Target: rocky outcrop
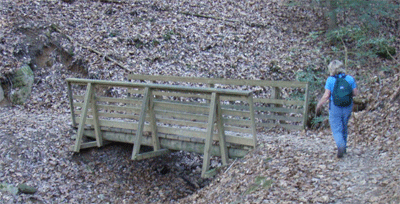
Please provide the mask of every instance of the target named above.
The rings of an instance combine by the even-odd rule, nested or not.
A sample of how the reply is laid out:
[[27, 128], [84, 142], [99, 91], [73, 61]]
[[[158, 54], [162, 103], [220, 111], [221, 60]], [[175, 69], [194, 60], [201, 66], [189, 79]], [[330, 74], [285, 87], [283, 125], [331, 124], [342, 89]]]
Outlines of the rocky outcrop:
[[25, 103], [29, 97], [30, 96], [34, 80], [34, 76], [32, 71], [29, 65], [23, 65], [23, 66], [16, 70], [16, 71], [13, 75], [12, 80], [12, 84], [10, 96], [11, 101], [13, 104], [17, 104], [21, 105]]

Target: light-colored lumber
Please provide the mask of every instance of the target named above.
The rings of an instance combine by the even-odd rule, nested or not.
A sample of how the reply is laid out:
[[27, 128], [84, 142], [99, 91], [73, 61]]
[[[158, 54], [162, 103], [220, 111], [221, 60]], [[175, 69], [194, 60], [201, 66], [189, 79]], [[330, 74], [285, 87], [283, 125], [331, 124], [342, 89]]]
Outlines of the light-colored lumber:
[[155, 157], [165, 155], [170, 153], [171, 152], [167, 149], [162, 149], [160, 150], [152, 151], [143, 153], [136, 155], [135, 160], [139, 160]]
[[259, 127], [274, 128], [282, 127], [289, 130], [303, 130], [303, 127], [298, 125], [283, 124], [269, 123], [259, 123], [257, 124]]
[[208, 93], [210, 94], [214, 92], [220, 94], [228, 95], [233, 96], [247, 96], [252, 93], [250, 92], [252, 91], [241, 91], [228, 89], [208, 88], [195, 87], [183, 86], [174, 85], [152, 84], [135, 83], [125, 82], [121, 82], [101, 80], [82, 79], [74, 78], [67, 78], [66, 81], [71, 83], [84, 85], [89, 83], [101, 86], [107, 86], [124, 87], [141, 88], [145, 88], [147, 87], [152, 89], [153, 90], [166, 90], [183, 92], [202, 93]]
[[205, 146], [203, 157], [203, 162], [202, 171], [201, 175], [204, 176], [205, 173], [208, 169], [209, 171], [210, 161], [210, 152], [213, 140], [214, 130], [214, 124], [216, 116], [217, 101], [215, 100], [218, 98], [217, 93], [213, 92], [212, 95], [210, 103], [209, 114], [208, 124], [206, 137]]
[[174, 92], [158, 91], [154, 91], [153, 94], [157, 96], [178, 97], [192, 98], [209, 99], [211, 98], [210, 95], [198, 94], [182, 93], [178, 92]]
[[75, 128], [77, 124], [75, 120], [75, 112], [74, 112], [75, 110], [73, 101], [73, 97], [72, 88], [70, 83], [67, 83], [67, 88], [70, 107], [70, 111], [72, 120], [72, 124]]
[[[186, 137], [190, 137], [202, 139], [205, 139], [206, 132], [204, 131], [199, 131], [180, 128], [179, 129], [171, 127], [160, 127], [159, 125], [158, 129], [158, 133], [160, 133], [170, 135], [177, 135]], [[228, 143], [244, 145], [248, 146], [252, 146], [253, 144], [253, 140], [254, 139], [241, 136], [237, 136], [231, 135], [226, 134], [226, 142]], [[213, 138], [214, 142], [219, 140], [218, 134], [214, 134]]]
[[[168, 139], [164, 134], [159, 134], [161, 148], [172, 150], [179, 150], [197, 153], [201, 154], [204, 153], [204, 143], [190, 142], [190, 140], [178, 139], [179, 138], [172, 139]], [[109, 141], [128, 143], [133, 144], [133, 140], [136, 135], [129, 133], [120, 133], [107, 131], [103, 133], [103, 139]], [[242, 145], [228, 148], [229, 157], [234, 158], [241, 157], [245, 156], [248, 152], [248, 150], [244, 149]], [[220, 147], [216, 145], [212, 146], [211, 154], [217, 156], [221, 156]], [[143, 139], [142, 144], [147, 146], [151, 146], [152, 140], [150, 136], [144, 136]], [[94, 138], [94, 130], [85, 130], [85, 136], [92, 138]]]
[[221, 153], [221, 157], [223, 165], [227, 165], [229, 156], [228, 153], [226, 142], [225, 129], [224, 130], [223, 119], [222, 114], [220, 101], [219, 99], [219, 95], [217, 95], [216, 98], [217, 105], [216, 109], [217, 113], [216, 112], [217, 123], [217, 127], [219, 139], [219, 144]]
[[90, 142], [86, 142], [81, 144], [80, 149], [83, 149], [95, 147], [97, 146], [98, 148], [98, 144], [97, 141], [94, 141]]
[[[207, 124], [204, 122], [198, 122], [187, 120], [168, 119], [157, 118], [157, 122], [164, 123], [164, 124], [168, 124], [180, 126], [191, 127], [203, 128], [207, 128]], [[193, 119], [195, 119], [194, 117]]]
[[90, 83], [88, 83], [84, 100], [84, 103], [82, 113], [80, 119], [77, 135], [76, 142], [75, 140], [74, 152], [79, 152], [82, 141], [83, 134], [85, 123], [87, 118], [87, 114], [89, 106], [89, 101], [91, 97], [93, 89], [92, 88], [92, 84]]
[[187, 113], [183, 113], [171, 111], [161, 110], [155, 110], [156, 117], [157, 116], [159, 116], [159, 118], [171, 118], [183, 120], [189, 120], [201, 122], [205, 122], [207, 121], [207, 117], [206, 115], [202, 115], [196, 114], [197, 115]]
[[152, 143], [154, 151], [156, 151], [160, 150], [160, 146], [159, 139], [157, 133], [157, 126], [155, 114], [154, 109], [154, 97], [151, 93], [151, 91], [150, 90], [149, 103], [149, 109], [150, 125], [152, 137]]
[[[104, 146], [103, 145], [102, 137], [101, 133], [99, 123], [98, 113], [96, 101], [96, 97], [94, 92], [92, 90], [91, 97], [91, 102], [92, 100], [91, 106], [93, 119], [93, 123], [95, 131], [96, 141], [98, 147]], [[95, 87], [91, 88], [94, 89], [94, 88]]]
[[140, 113], [139, 121], [137, 127], [136, 136], [134, 144], [134, 146], [131, 159], [134, 160], [136, 159], [136, 155], [139, 154], [140, 147], [143, 134], [144, 125], [146, 113], [147, 108], [148, 109], [151, 92], [151, 89], [147, 87], [145, 89], [145, 93], [143, 98], [143, 102]]
[[257, 134], [255, 122], [255, 118], [254, 107], [253, 98], [251, 94], [249, 97], [248, 95], [248, 102], [250, 107], [250, 111], [249, 115], [250, 113], [251, 124], [251, 128], [253, 136], [253, 148], [256, 148], [257, 142]]
[[208, 107], [204, 105], [194, 104], [196, 103], [191, 104], [187, 104], [170, 102], [165, 102], [155, 101], [154, 104], [154, 109], [157, 110], [165, 110], [181, 112], [186, 113], [203, 114], [207, 114], [208, 110]]
[[287, 81], [275, 81], [257, 80], [253, 80], [231, 79], [218, 79], [202, 78], [188, 77], [166, 76], [143, 75], [138, 75], [130, 74], [128, 77], [129, 79], [134, 80], [163, 81], [186, 82], [194, 83], [215, 84], [226, 84], [242, 86], [242, 85], [253, 86], [260, 86], [283, 87], [289, 87], [304, 88], [306, 83], [307, 82]]
[[139, 98], [120, 98], [104, 97], [97, 97], [97, 101], [100, 102], [107, 102], [118, 103], [122, 103], [136, 105], [141, 105], [142, 100]]
[[251, 120], [249, 119], [243, 119], [227, 118], [223, 118], [223, 122], [225, 125], [232, 126], [233, 126], [250, 127], [251, 125]]
[[[284, 113], [295, 113], [302, 114], [304, 113], [304, 109], [302, 108], [293, 108], [275, 107], [265, 107], [255, 106], [254, 109], [257, 112], [265, 112]], [[247, 105], [222, 105], [222, 109], [231, 110], [249, 110], [249, 106]]]
[[296, 100], [291, 100], [277, 99], [259, 98], [254, 98], [253, 101], [255, 103], [260, 103], [273, 104], [290, 105], [295, 105], [302, 106], [304, 105], [304, 101]]
[[303, 117], [286, 116], [274, 115], [261, 114], [257, 114], [257, 119], [265, 119], [281, 121], [288, 121], [297, 122], [301, 122], [303, 121]]
[[238, 133], [253, 134], [252, 128], [245, 128], [230, 126], [224, 126], [225, 131], [230, 131]]
[[222, 109], [222, 114], [225, 116], [232, 116], [245, 117], [249, 117], [249, 111], [243, 112], [245, 111], [231, 110]]

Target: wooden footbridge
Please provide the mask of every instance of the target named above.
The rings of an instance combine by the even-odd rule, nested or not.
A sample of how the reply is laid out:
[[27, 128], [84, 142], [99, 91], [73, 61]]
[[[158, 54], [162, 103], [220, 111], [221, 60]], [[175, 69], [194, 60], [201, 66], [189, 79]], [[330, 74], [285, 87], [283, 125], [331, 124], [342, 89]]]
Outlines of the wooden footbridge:
[[[172, 150], [180, 150], [204, 154], [202, 176], [206, 176], [210, 166], [210, 155], [221, 156], [222, 163], [227, 166], [229, 157], [242, 157], [250, 150], [255, 148], [257, 143], [256, 124], [297, 129], [302, 129], [305, 123], [308, 93], [308, 84], [299, 82], [282, 84], [302, 88], [305, 96], [303, 100], [288, 100], [280, 98], [253, 98], [253, 89], [246, 90], [211, 88], [215, 84], [227, 84], [239, 86], [241, 82], [250, 87], [260, 86], [260, 81], [249, 80], [227, 81], [207, 81], [208, 87], [194, 87], [187, 84], [173, 85], [150, 83], [143, 83], [146, 79], [152, 82], [161, 81], [165, 82], [172, 79], [141, 75], [139, 83], [131, 82], [118, 82], [99, 80], [76, 79], [72, 78], [67, 79], [68, 91], [73, 126], [78, 128], [76, 140], [71, 150], [78, 152], [82, 149], [93, 147], [101, 147], [107, 142], [120, 142], [133, 144], [132, 160], [136, 160], [148, 158], [165, 154]], [[154, 147], [152, 152], [139, 152], [142, 145]], [[200, 78], [181, 78], [182, 82], [188, 80], [199, 83]], [[272, 102], [276, 103], [274, 107], [265, 104]], [[131, 80], [136, 80], [133, 74]], [[179, 82], [178, 78], [172, 80]], [[272, 83], [267, 85], [277, 86]], [[265, 86], [265, 80], [261, 86]]]

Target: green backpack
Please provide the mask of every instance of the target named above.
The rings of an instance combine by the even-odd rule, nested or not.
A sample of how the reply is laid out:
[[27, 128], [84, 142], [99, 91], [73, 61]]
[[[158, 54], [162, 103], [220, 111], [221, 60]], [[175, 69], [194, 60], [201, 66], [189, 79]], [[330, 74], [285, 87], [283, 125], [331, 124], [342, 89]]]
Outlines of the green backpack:
[[334, 76], [336, 79], [332, 95], [333, 97], [333, 101], [334, 105], [341, 107], [347, 107], [351, 105], [353, 100], [352, 89], [350, 83], [345, 80], [346, 75], [338, 76], [340, 75], [336, 75]]

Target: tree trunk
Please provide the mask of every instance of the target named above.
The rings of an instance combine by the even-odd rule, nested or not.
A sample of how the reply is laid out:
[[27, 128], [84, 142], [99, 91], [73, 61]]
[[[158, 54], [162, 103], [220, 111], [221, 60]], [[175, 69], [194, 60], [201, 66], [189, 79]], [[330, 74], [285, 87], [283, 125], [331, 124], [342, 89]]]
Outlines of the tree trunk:
[[336, 0], [329, 0], [325, 2], [327, 2], [328, 14], [329, 19], [328, 22], [328, 29], [329, 31], [334, 30], [336, 29], [338, 25], [337, 24], [337, 15], [338, 1]]

